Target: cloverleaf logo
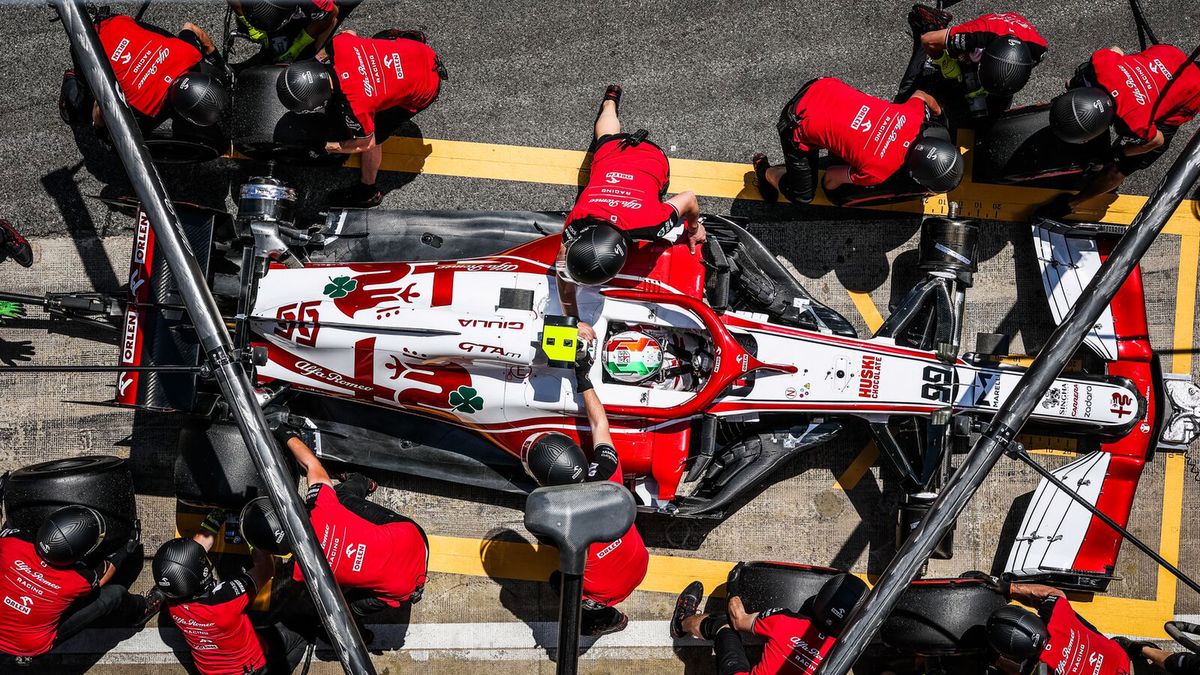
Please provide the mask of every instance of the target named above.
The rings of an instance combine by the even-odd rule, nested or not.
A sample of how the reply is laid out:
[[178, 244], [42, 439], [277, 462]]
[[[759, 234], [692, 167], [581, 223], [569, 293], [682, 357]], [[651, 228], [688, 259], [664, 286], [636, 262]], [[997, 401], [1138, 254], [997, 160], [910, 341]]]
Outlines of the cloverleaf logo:
[[335, 299], [344, 297], [357, 288], [357, 281], [347, 276], [331, 277], [329, 284], [325, 285], [322, 293], [332, 299]]
[[479, 396], [474, 388], [461, 385], [458, 389], [450, 393], [449, 398], [449, 404], [456, 410], [468, 414], [472, 414], [482, 410], [484, 403], [483, 398]]

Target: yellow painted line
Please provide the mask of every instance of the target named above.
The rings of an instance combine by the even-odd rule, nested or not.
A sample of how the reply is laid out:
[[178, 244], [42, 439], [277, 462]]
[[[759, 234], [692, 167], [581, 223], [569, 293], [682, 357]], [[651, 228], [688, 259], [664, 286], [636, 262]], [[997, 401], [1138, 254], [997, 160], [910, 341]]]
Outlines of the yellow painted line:
[[834, 490], [848, 491], [853, 490], [878, 459], [879, 451], [876, 442], [872, 441], [867, 443], [845, 471], [837, 479], [833, 486]]
[[1197, 290], [1197, 271], [1200, 266], [1200, 236], [1185, 236], [1180, 238], [1180, 252], [1174, 324], [1173, 342], [1175, 351], [1172, 361], [1172, 371], [1176, 373], [1192, 374], [1192, 354]]
[[883, 324], [883, 318], [873, 301], [869, 293], [854, 291], [847, 291], [853, 303], [869, 329], [874, 333]]
[[[587, 153], [581, 151], [434, 139], [394, 137], [384, 143], [382, 169], [392, 171], [562, 185], [581, 185], [585, 176], [581, 170], [587, 161]], [[1033, 210], [1060, 191], [1048, 189], [973, 183], [968, 176], [958, 188], [949, 194], [930, 198], [923, 203], [913, 202], [872, 207], [881, 211], [945, 215], [949, 199], [960, 203], [960, 215], [1024, 223], [1031, 215]], [[675, 191], [693, 191], [702, 196], [730, 199], [760, 200], [750, 165], [741, 163], [671, 158], [671, 188]], [[1080, 218], [1128, 225], [1146, 201], [1146, 197], [1130, 195], [1109, 196], [1091, 201], [1080, 209]], [[1200, 235], [1200, 222], [1195, 200], [1186, 200], [1170, 219], [1165, 231], [1171, 234]], [[813, 205], [830, 205], [819, 193]], [[358, 159], [353, 157], [347, 166], [356, 166]], [[969, 162], [973, 153], [966, 153]]]

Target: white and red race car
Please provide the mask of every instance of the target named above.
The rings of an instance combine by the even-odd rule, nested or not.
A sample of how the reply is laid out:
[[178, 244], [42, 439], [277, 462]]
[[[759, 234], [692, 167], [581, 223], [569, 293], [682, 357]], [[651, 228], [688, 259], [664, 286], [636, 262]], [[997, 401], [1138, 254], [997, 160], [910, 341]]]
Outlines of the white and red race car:
[[[709, 242], [691, 254], [685, 246], [640, 243], [611, 287], [579, 289], [580, 317], [566, 317], [558, 298], [555, 262], [563, 215], [527, 212], [334, 212], [318, 226], [300, 230], [290, 222], [290, 192], [275, 180], [246, 185], [238, 219], [184, 209], [186, 230], [248, 362], [254, 362], [264, 407], [309, 429], [322, 457], [510, 493], [534, 488], [521, 466], [524, 441], [542, 431], [557, 431], [587, 441], [588, 429], [571, 371], [545, 354], [546, 328], [587, 321], [599, 336], [591, 378], [607, 410], [627, 482], [643, 509], [676, 516], [719, 518], [785, 461], [837, 434], [851, 417], [866, 421], [916, 503], [936, 494], [952, 454], [1007, 396], [1024, 371], [1002, 363], [998, 354], [958, 353], [963, 307], [974, 267], [974, 226], [951, 218], [926, 220], [920, 258], [927, 275], [873, 337], [859, 338], [848, 321], [811, 297], [763, 245], [731, 218], [707, 217]], [[1033, 423], [1082, 438], [1080, 446], [1096, 448], [1059, 474], [1092, 481], [1080, 490], [1119, 522], [1128, 516], [1138, 478], [1168, 417], [1164, 380], [1149, 348], [1139, 276], [1133, 276], [1113, 304], [1113, 322], [1095, 338], [1113, 349], [1098, 371], [1061, 376], [1039, 404]], [[1048, 493], [1031, 507], [1009, 562], [1013, 572], [1100, 591], [1111, 577], [1120, 539]], [[183, 317], [167, 310], [172, 288], [145, 219], [141, 219], [132, 262], [121, 362], [124, 367], [200, 361]], [[213, 390], [193, 374], [130, 372], [120, 374], [118, 404], [221, 416]], [[648, 343], [669, 365], [640, 381], [613, 378], [608, 359], [637, 359]], [[1195, 434], [1176, 425], [1176, 442], [1186, 444]]]

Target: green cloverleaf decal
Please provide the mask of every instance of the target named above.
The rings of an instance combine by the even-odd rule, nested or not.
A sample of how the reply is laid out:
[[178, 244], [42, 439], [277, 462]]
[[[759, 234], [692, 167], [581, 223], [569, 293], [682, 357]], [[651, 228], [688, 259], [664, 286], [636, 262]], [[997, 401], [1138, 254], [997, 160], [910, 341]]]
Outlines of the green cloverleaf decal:
[[449, 394], [449, 404], [457, 411], [468, 414], [472, 414], [482, 410], [484, 403], [483, 399], [479, 396], [474, 388], [466, 386], [461, 386], [457, 389]]
[[330, 283], [324, 287], [323, 293], [331, 299], [335, 299], [344, 297], [357, 288], [357, 281], [347, 276], [335, 277], [330, 277]]

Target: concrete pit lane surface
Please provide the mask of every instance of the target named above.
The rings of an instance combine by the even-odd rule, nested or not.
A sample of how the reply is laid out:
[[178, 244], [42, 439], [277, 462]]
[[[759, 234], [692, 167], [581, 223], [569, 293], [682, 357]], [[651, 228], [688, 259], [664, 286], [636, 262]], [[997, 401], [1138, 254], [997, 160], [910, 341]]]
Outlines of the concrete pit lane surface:
[[[438, 101], [406, 128], [385, 149], [383, 208], [566, 210], [579, 188], [573, 183], [604, 86], [615, 81], [626, 89], [620, 112], [628, 130], [646, 128], [673, 160], [673, 190], [697, 189], [703, 211], [748, 217], [751, 231], [793, 268], [809, 291], [868, 333], [919, 277], [915, 267], [919, 217], [911, 208], [868, 211], [763, 204], [753, 189], [748, 157], [759, 150], [780, 161], [775, 122], [780, 108], [802, 83], [818, 75], [835, 75], [870, 93], [890, 99], [910, 52], [905, 3], [871, 1], [800, 6], [784, 2], [566, 3], [425, 3], [364, 0], [346, 24], [364, 35], [392, 26], [425, 31], [451, 73]], [[736, 560], [784, 560], [878, 574], [894, 552], [894, 517], [902, 491], [895, 473], [881, 462], [864, 426], [853, 424], [835, 442], [793, 460], [720, 525], [643, 516], [638, 523], [653, 556], [647, 580], [621, 607], [632, 619], [627, 631], [584, 643], [583, 673], [711, 673], [708, 648], [666, 637], [675, 594], [694, 578], [703, 578], [710, 592]], [[420, 522], [432, 537], [431, 579], [421, 603], [374, 626], [379, 672], [551, 672], [558, 599], [543, 579], [553, 560], [522, 527], [522, 501], [396, 474], [381, 474], [375, 499]], [[0, 213], [29, 235], [36, 253], [33, 269], [0, 264], [0, 290], [36, 294], [58, 291], [116, 292], [125, 284], [134, 223], [91, 196], [119, 197], [132, 193], [121, 168], [87, 133], [75, 134], [58, 120], [56, 105], [63, 69], [70, 65], [66, 37], [44, 5], [9, 5], [0, 21], [0, 40], [8, 57], [1, 69]], [[171, 494], [177, 418], [85, 404], [112, 400], [115, 378], [112, 374], [0, 374], [0, 470], [83, 453], [131, 458], [148, 552], [197, 521]], [[1011, 333], [1013, 354], [1034, 352], [1053, 329], [1022, 209], [1046, 196], [1036, 189], [979, 187], [963, 192], [965, 212], [999, 216], [982, 222], [980, 268], [968, 296], [964, 344], [978, 331]], [[1134, 51], [1138, 40], [1127, 2], [1111, 0], [1052, 3], [967, 0], [949, 9], [963, 21], [988, 11], [1018, 11], [1029, 17], [1050, 41], [1050, 51], [1015, 104], [1049, 100], [1091, 51], [1114, 43]], [[1188, 202], [1142, 263], [1151, 341], [1168, 371], [1200, 375], [1193, 355], [1200, 218]], [[1162, 621], [1200, 613], [1200, 599], [1125, 545], [1109, 593], [1075, 606], [1104, 632], [1162, 637]], [[1186, 571], [1200, 570], [1200, 520], [1184, 516], [1198, 495], [1197, 477], [1182, 454], [1158, 453], [1142, 476], [1129, 528]], [[1002, 565], [1007, 548], [1002, 532], [1010, 506], [1036, 487], [1036, 475], [1014, 461], [1003, 460], [960, 519], [953, 560], [931, 562], [931, 577]], [[103, 629], [90, 631], [63, 647], [63, 666], [100, 673], [178, 672], [179, 634], [152, 626], [131, 638]], [[116, 363], [117, 343], [87, 330], [49, 331], [43, 313], [33, 312], [0, 325], [0, 363]], [[236, 188], [252, 171], [247, 163], [224, 159], [201, 165], [160, 168], [174, 198], [233, 211]], [[1181, 0], [1142, 2], [1159, 37], [1189, 52], [1200, 35], [1200, 6]], [[312, 219], [324, 206], [328, 192], [356, 180], [356, 169], [288, 170], [281, 174], [302, 193], [299, 217]], [[223, 3], [152, 3], [144, 19], [172, 30], [192, 20], [221, 42]], [[1184, 127], [1172, 153], [1122, 186], [1122, 194], [1146, 196], [1196, 125]], [[1053, 468], [1073, 459], [1071, 442], [1036, 437], [1028, 442], [1038, 460]], [[319, 651], [313, 672], [337, 672], [328, 652]], [[145, 571], [134, 590], [149, 587]]]

